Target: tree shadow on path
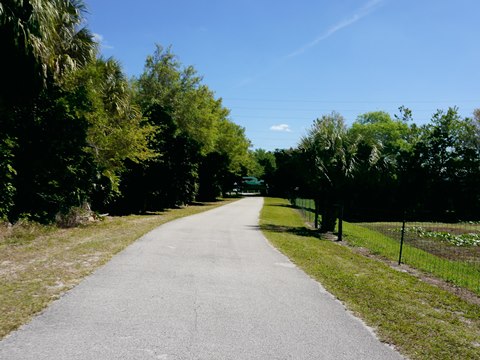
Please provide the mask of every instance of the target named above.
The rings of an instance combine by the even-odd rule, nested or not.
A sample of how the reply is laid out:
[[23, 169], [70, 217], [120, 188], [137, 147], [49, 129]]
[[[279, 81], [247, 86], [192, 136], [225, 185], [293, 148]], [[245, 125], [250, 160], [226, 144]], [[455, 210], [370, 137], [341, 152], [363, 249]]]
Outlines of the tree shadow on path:
[[249, 226], [249, 227], [264, 231], [269, 231], [279, 233], [287, 233], [299, 236], [306, 237], [314, 237], [320, 239], [322, 234], [316, 229], [309, 229], [301, 226], [295, 227], [288, 226], [284, 226], [269, 224], [264, 224], [260, 225]]

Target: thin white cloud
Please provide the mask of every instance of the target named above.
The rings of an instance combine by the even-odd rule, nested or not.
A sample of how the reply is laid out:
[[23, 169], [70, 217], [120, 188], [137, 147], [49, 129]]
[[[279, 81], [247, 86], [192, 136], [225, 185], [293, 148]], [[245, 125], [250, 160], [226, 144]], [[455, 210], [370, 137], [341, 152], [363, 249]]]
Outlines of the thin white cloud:
[[274, 125], [270, 127], [270, 130], [280, 132], [291, 132], [291, 130], [288, 124], [277, 124], [279, 125]]
[[102, 35], [97, 33], [93, 33], [93, 40], [98, 43], [102, 42], [103, 41], [103, 37]]
[[106, 49], [113, 49], [113, 46], [109, 45], [104, 39], [103, 35], [97, 33], [93, 33], [93, 39], [101, 48]]
[[303, 53], [307, 50], [315, 46], [322, 41], [328, 38], [334, 34], [338, 31], [342, 29], [352, 25], [361, 19], [365, 17], [375, 10], [384, 0], [371, 0], [366, 3], [354, 14], [350, 17], [339, 22], [334, 25], [321, 34], [315, 39], [309, 43], [301, 47], [288, 55], [287, 54], [287, 58], [291, 58], [299, 55]]
[[252, 83], [256, 79], [253, 77], [246, 77], [238, 82], [235, 87], [238, 88], [243, 87]]

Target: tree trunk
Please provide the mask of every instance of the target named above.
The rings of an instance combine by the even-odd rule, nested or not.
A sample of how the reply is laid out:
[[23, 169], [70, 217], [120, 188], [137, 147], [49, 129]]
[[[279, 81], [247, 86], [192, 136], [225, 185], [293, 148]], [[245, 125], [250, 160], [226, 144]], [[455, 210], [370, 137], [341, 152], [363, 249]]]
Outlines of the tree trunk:
[[322, 218], [320, 232], [334, 232], [336, 224], [337, 217], [336, 216], [336, 210], [333, 205], [326, 204], [328, 205], [323, 209], [322, 214]]

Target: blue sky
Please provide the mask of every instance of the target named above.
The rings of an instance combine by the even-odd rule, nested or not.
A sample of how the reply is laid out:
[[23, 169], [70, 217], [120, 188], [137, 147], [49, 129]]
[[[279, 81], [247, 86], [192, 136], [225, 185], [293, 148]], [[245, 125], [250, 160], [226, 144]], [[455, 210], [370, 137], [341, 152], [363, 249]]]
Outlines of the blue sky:
[[427, 123], [436, 110], [458, 105], [462, 116], [471, 116], [473, 109], [480, 107], [480, 0], [300, 0], [294, 1], [274, 0], [138, 0], [134, 2], [122, 0], [86, 0], [88, 11], [88, 26], [101, 40], [103, 56], [118, 58], [128, 76], [138, 76], [142, 72], [146, 56], [153, 53], [156, 43], [166, 46], [172, 45], [172, 50], [184, 65], [193, 65], [206, 83], [231, 111], [231, 120], [244, 127], [254, 148], [274, 149], [295, 146], [316, 118], [335, 110], [345, 117], [347, 124], [351, 124], [358, 115], [369, 111], [384, 110], [394, 115], [401, 104], [413, 110], [414, 121], [419, 124]]

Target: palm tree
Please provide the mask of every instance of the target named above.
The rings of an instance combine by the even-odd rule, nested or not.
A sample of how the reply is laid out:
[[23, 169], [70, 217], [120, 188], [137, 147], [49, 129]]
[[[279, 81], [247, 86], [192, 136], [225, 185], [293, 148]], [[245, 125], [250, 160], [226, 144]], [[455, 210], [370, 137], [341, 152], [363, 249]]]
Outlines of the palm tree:
[[[66, 122], [61, 122], [61, 126], [56, 126], [59, 115], [54, 112], [46, 115], [63, 87], [66, 75], [90, 62], [95, 56], [95, 43], [92, 35], [84, 26], [85, 7], [82, 0], [0, 0], [0, 41], [2, 53], [2, 66], [0, 70], [0, 168], [9, 169], [8, 177], [0, 176], [0, 191], [8, 190], [9, 198], [3, 203], [10, 203], [7, 210], [3, 205], [3, 214], [10, 212], [14, 202], [19, 212], [24, 212], [20, 204], [24, 199], [27, 204], [33, 203], [28, 194], [33, 193], [36, 181], [29, 177], [32, 159], [46, 150], [56, 153], [54, 142], [45, 141], [39, 134], [42, 130], [53, 137], [56, 128], [60, 129]], [[70, 143], [77, 144], [70, 138], [64, 138], [62, 145]], [[80, 121], [71, 126], [81, 126]], [[10, 200], [14, 192], [15, 200]]]
[[0, 90], [0, 100], [11, 102], [20, 98], [30, 98], [45, 86], [49, 77], [58, 82], [68, 71], [81, 67], [91, 60], [95, 53], [95, 43], [89, 30], [83, 27], [85, 8], [82, 0], [3, 0], [0, 4], [0, 42], [2, 46], [2, 57], [5, 62], [2, 71], [2, 86]]
[[[335, 111], [328, 115], [324, 115], [315, 121], [308, 133], [302, 139], [299, 146], [307, 166], [307, 184], [309, 191], [315, 198], [316, 209], [320, 209], [322, 214], [321, 231], [326, 232], [334, 231], [336, 220], [335, 205], [341, 202], [343, 192], [348, 181], [353, 178], [361, 162], [357, 155], [360, 138], [349, 131], [345, 125], [344, 118]], [[374, 163], [377, 159], [377, 148], [372, 146], [368, 162]]]

